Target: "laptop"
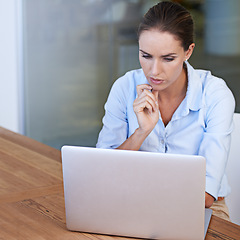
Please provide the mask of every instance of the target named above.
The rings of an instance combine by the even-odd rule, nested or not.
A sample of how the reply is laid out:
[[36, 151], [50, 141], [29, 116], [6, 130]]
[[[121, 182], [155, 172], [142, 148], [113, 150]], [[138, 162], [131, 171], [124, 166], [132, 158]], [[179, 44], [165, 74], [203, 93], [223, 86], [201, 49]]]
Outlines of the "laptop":
[[[62, 151], [62, 161], [66, 217], [66, 225], [69, 230], [82, 232], [152, 239], [183, 239], [185, 240], [204, 239], [211, 215], [211, 209], [205, 214], [205, 173], [206, 165], [204, 157], [197, 156], [122, 150], [102, 149], [87, 147], [67, 146], [63, 146]], [[208, 218], [205, 222], [205, 216]], [[204, 231], [204, 223], [206, 224]]]

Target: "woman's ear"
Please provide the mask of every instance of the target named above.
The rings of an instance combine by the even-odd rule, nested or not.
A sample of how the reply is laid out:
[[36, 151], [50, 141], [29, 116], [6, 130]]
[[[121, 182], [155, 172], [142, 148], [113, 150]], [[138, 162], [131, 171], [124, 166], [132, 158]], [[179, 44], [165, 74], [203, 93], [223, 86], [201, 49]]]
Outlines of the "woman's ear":
[[193, 52], [195, 45], [195, 43], [192, 43], [189, 47], [187, 51], [185, 51], [185, 60], [188, 60], [191, 56]]

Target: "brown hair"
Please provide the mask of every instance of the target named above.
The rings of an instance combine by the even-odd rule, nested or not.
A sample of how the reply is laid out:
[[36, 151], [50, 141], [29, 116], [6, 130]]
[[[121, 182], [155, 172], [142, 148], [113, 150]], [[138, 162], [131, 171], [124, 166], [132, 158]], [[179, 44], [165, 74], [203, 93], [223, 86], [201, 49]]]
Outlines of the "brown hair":
[[192, 17], [190, 13], [184, 7], [177, 3], [165, 1], [163, 1], [152, 7], [148, 11], [144, 16], [139, 26], [138, 31], [138, 39], [142, 32], [148, 30], [152, 29], [156, 29], [162, 32], [168, 32], [176, 37], [180, 40], [185, 51], [187, 51], [189, 47], [194, 41], [194, 26]]

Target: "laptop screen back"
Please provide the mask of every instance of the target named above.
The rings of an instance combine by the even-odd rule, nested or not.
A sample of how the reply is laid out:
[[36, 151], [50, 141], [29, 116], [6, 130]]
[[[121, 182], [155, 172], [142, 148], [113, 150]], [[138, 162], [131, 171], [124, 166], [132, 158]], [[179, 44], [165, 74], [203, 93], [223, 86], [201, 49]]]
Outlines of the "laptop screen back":
[[65, 200], [67, 228], [74, 231], [78, 231], [105, 234], [154, 239], [204, 239], [205, 184], [205, 159], [199, 156], [167, 154], [133, 151], [101, 149], [81, 147], [64, 146], [62, 149], [62, 156]]

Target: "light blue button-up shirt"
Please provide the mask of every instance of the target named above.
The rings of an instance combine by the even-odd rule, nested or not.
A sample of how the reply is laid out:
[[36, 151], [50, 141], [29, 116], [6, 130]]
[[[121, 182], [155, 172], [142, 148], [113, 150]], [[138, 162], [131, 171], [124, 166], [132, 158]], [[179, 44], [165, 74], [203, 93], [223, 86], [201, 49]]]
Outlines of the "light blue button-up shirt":
[[[186, 62], [188, 75], [188, 86], [186, 96], [173, 115], [171, 120], [165, 127], [160, 114], [158, 123], [142, 144], [140, 150], [154, 152], [199, 155], [206, 157], [206, 191], [217, 199], [218, 196], [227, 196], [230, 191], [225, 174], [225, 170], [230, 146], [230, 137], [233, 127], [233, 115], [235, 107], [235, 100], [230, 90], [222, 79], [212, 76], [209, 71], [199, 70], [195, 70], [190, 64]], [[148, 83], [142, 69], [139, 69], [128, 72], [114, 83], [105, 106], [105, 115], [103, 119], [103, 127], [98, 137], [97, 147], [102, 148], [116, 148], [122, 144], [128, 137], [132, 135], [139, 126], [136, 116], [133, 109], [133, 103], [137, 96], [136, 87], [138, 85]]]

